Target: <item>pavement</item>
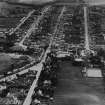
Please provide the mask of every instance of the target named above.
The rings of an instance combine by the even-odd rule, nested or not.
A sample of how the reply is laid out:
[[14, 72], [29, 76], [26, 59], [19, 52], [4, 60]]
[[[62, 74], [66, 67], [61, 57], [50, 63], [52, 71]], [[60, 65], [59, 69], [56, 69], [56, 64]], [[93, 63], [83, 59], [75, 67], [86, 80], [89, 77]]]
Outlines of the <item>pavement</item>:
[[81, 73], [82, 68], [80, 67], [74, 67], [72, 66], [70, 61], [64, 61], [60, 63], [60, 70], [58, 74], [58, 79], [59, 77], [58, 84], [58, 85], [55, 91], [54, 100], [53, 105], [105, 105], [105, 95], [103, 82], [102, 78], [84, 78]]

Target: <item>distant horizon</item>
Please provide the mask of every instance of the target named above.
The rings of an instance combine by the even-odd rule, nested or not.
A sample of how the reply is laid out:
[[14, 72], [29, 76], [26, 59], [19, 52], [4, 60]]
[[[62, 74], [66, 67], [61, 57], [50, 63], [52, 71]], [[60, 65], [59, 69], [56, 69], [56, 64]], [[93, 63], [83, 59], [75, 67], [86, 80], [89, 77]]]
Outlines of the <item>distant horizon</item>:
[[[55, 1], [61, 2], [59, 1], [64, 2], [75, 2], [77, 0], [0, 0], [1, 1], [6, 1], [15, 3], [19, 3], [32, 4], [34, 5], [35, 3], [35, 5], [40, 4], [42, 4]], [[105, 4], [105, 0], [82, 0], [85, 2], [91, 4], [98, 4], [96, 5], [101, 4]], [[80, 2], [82, 1], [80, 0], [79, 0]]]
[[0, 0], [0, 2], [4, 2], [2, 1], [7, 2], [8, 2], [12, 4], [13, 5], [23, 5], [21, 6], [25, 5], [34, 7], [35, 4], [35, 6], [40, 5], [38, 6], [42, 5], [50, 3], [48, 4], [51, 5], [51, 3], [55, 3], [53, 2], [57, 3], [56, 2], [60, 3], [58, 2], [64, 3], [62, 2], [66, 3], [64, 2], [69, 3], [75, 3], [75, 1], [78, 1], [83, 2], [87, 4], [95, 6], [93, 5], [105, 5], [105, 0]]

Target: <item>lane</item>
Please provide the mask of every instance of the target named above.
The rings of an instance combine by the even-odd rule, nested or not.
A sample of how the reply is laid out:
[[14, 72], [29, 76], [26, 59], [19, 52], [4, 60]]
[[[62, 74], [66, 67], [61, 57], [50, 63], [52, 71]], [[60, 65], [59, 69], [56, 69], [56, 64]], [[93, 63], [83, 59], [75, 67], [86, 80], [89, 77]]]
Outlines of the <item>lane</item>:
[[20, 41], [19, 45], [23, 45], [23, 43], [27, 37], [29, 37], [32, 33], [35, 28], [37, 28], [40, 22], [43, 18], [45, 14], [51, 7], [52, 6], [47, 6], [49, 7], [44, 8], [44, 10], [43, 10], [41, 15], [39, 16], [37, 20], [36, 19], [30, 28], [27, 32], [27, 33], [24, 38]]
[[57, 33], [58, 33], [59, 30], [58, 29], [59, 23], [60, 25], [61, 19], [62, 18], [64, 11], [65, 13], [66, 7], [64, 6], [61, 11], [60, 15], [58, 16], [57, 23], [54, 30], [53, 34], [50, 41], [49, 49], [51, 49], [51, 45], [52, 45], [54, 41], [54, 37], [55, 38]]
[[88, 25], [87, 12], [87, 7], [84, 7], [84, 21], [85, 33], [85, 48], [86, 50], [90, 50], [89, 45], [89, 38]]
[[[54, 33], [51, 38], [49, 46], [46, 51], [42, 60], [37, 66], [38, 74], [37, 72], [36, 78], [33, 82], [33, 84], [31, 86], [27, 96], [23, 104], [24, 105], [30, 105], [32, 100], [32, 98], [31, 98], [34, 92], [34, 90], [37, 86], [37, 83], [41, 73], [43, 66], [43, 62], [45, 62], [46, 58], [48, 53], [50, 52], [53, 41], [55, 35], [57, 31], [58, 26], [61, 18], [65, 9], [65, 7], [63, 7], [59, 16], [58, 17], [57, 23], [55, 27]], [[44, 13], [46, 12], [45, 10]]]
[[87, 79], [82, 77], [81, 70], [83, 69], [80, 67], [76, 67], [72, 66], [70, 61], [64, 61], [60, 63], [60, 72], [58, 74], [58, 85], [55, 91], [55, 100], [53, 105], [71, 105], [69, 104], [74, 105], [87, 105], [88, 102], [88, 105], [104, 105], [105, 103], [104, 99], [105, 101], [104, 89], [102, 79], [96, 78], [97, 79], [92, 78], [88, 79], [87, 77]]

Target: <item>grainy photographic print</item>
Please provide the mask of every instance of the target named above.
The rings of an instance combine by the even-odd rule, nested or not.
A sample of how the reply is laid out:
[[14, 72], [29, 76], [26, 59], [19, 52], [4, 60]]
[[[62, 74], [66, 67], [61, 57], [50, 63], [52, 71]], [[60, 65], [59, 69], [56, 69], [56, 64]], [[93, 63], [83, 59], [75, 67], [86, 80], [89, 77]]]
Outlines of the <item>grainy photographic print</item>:
[[0, 105], [105, 105], [105, 0], [0, 0]]

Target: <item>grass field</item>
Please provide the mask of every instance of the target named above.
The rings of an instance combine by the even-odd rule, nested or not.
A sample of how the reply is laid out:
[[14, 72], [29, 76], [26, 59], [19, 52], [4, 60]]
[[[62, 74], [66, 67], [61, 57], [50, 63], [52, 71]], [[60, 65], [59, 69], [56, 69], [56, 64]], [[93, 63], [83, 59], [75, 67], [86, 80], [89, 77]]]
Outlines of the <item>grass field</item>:
[[[58, 80], [58, 85], [55, 92], [55, 98], [54, 105], [105, 105], [104, 100], [105, 98], [104, 91], [104, 87], [102, 78], [84, 78], [81, 73], [82, 68], [80, 67], [76, 67], [72, 66], [70, 61], [62, 61], [64, 62], [60, 63], [60, 70], [58, 74], [59, 82]], [[104, 104], [102, 104], [103, 102]]]

